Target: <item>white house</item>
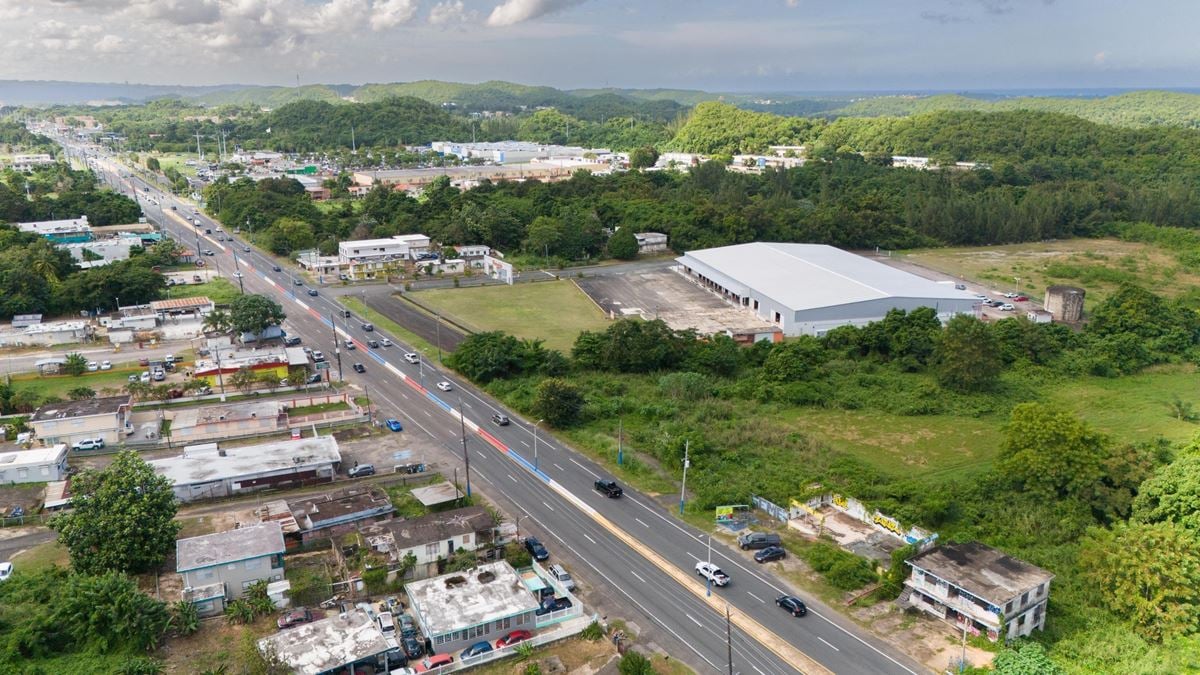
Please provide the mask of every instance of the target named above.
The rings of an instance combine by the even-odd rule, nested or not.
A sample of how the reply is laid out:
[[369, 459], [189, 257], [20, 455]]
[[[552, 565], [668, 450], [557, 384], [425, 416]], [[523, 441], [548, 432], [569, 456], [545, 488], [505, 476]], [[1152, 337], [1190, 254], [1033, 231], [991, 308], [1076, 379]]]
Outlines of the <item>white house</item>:
[[0, 452], [0, 484], [46, 482], [61, 481], [65, 475], [67, 468], [68, 447], [64, 442], [47, 447], [23, 450]]
[[402, 567], [407, 556], [412, 555], [416, 564], [404, 573], [410, 578], [425, 578], [436, 573], [438, 560], [449, 558], [457, 549], [475, 550], [482, 544], [492, 541], [495, 519], [483, 507], [475, 506], [437, 513], [410, 520], [389, 520], [360, 527], [360, 534], [371, 548], [388, 556], [391, 576]]

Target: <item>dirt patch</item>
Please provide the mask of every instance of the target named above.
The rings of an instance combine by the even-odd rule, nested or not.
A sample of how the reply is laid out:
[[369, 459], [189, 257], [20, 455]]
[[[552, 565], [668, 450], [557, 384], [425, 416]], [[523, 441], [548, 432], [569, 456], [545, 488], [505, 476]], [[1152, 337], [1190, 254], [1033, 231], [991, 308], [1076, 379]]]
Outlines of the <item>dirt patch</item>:
[[[893, 603], [881, 602], [870, 606], [851, 609], [851, 616], [858, 622], [868, 627], [898, 650], [938, 672], [946, 672], [951, 669], [952, 662], [962, 657], [963, 649], [959, 636], [955, 635], [952, 627], [914, 610], [902, 610]], [[967, 644], [966, 657], [971, 666], [982, 667], [991, 663], [995, 655], [990, 652]]]
[[255, 623], [245, 626], [229, 626], [222, 616], [204, 620], [199, 631], [191, 636], [168, 638], [154, 655], [165, 662], [163, 672], [191, 675], [207, 671], [216, 672], [223, 667], [229, 669], [230, 673], [239, 672], [232, 664], [245, 664], [247, 650], [252, 648], [253, 642], [276, 631], [274, 614], [258, 618]]
[[[508, 660], [471, 670], [478, 675], [522, 675], [530, 663], [537, 663], [543, 673], [556, 672], [564, 672], [573, 675], [589, 675], [600, 672], [609, 662], [617, 658], [616, 650], [610, 642], [603, 640], [590, 641], [578, 638], [573, 638], [553, 643], [546, 647], [535, 651], [530, 659], [521, 661], [515, 660]], [[562, 664], [564, 670], [551, 670], [550, 666], [556, 660]]]
[[39, 482], [38, 484], [16, 485], [10, 485], [0, 486], [0, 513], [6, 514], [11, 511], [13, 507], [21, 506], [27, 515], [36, 513], [43, 502], [45, 491], [45, 485]]

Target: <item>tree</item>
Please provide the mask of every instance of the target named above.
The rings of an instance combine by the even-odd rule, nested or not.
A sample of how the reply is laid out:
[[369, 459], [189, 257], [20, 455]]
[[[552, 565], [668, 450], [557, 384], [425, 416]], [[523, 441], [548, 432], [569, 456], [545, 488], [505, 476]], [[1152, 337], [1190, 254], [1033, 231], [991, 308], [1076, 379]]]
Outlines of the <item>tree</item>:
[[631, 228], [627, 227], [623, 227], [619, 229], [609, 238], [607, 246], [609, 254], [615, 258], [625, 260], [633, 260], [638, 256], [639, 250], [639, 246], [636, 237]]
[[769, 381], [782, 382], [794, 382], [815, 379], [819, 369], [828, 358], [821, 340], [811, 336], [800, 336], [792, 340], [773, 346], [763, 365], [762, 376]]
[[538, 385], [533, 406], [535, 412], [552, 426], [561, 428], [569, 426], [578, 422], [584, 405], [583, 395], [575, 385], [558, 378], [547, 378]]
[[151, 171], [159, 171], [161, 167], [159, 160], [155, 157], [151, 156], [146, 159], [146, 167]]
[[91, 399], [96, 397], [96, 391], [86, 386], [78, 386], [71, 389], [67, 392], [68, 398], [71, 400], [82, 400]]
[[223, 309], [216, 309], [204, 317], [203, 328], [207, 331], [225, 333], [232, 330], [232, 320], [229, 312]]
[[239, 295], [231, 304], [230, 313], [230, 320], [232, 328], [239, 332], [246, 332], [258, 335], [271, 326], [278, 326], [287, 317], [281, 305], [268, 297], [255, 294]]
[[624, 654], [618, 664], [618, 672], [622, 675], [654, 675], [655, 671], [653, 666], [648, 658], [637, 651], [631, 649]]
[[993, 666], [997, 675], [1065, 675], [1065, 670], [1050, 659], [1042, 645], [1035, 642], [1023, 642], [1002, 650], [993, 660]]
[[1174, 522], [1200, 534], [1200, 455], [1185, 455], [1159, 470], [1155, 475], [1142, 483], [1133, 504], [1133, 520], [1140, 523]]
[[257, 384], [261, 382], [256, 374], [250, 368], [243, 366], [233, 373], [229, 378], [230, 385], [246, 394], [253, 390]]
[[71, 353], [66, 355], [63, 367], [64, 373], [74, 376], [79, 376], [87, 372], [88, 359], [83, 355], [79, 353]]
[[517, 338], [499, 331], [491, 331], [468, 335], [450, 356], [447, 362], [453, 368], [473, 381], [484, 384], [498, 378], [503, 378], [518, 373], [521, 367], [521, 343]]
[[1118, 524], [1112, 530], [1095, 528], [1082, 541], [1078, 561], [1086, 580], [1094, 585], [1102, 602], [1107, 608], [1130, 621], [1143, 637], [1156, 642], [1196, 632], [1200, 627], [1200, 541], [1195, 532], [1171, 521], [1149, 524]]
[[563, 236], [563, 223], [559, 220], [546, 216], [539, 216], [528, 226], [525, 244], [525, 248], [532, 253], [549, 255], [558, 252], [558, 245]]
[[1004, 435], [997, 465], [1000, 471], [1027, 491], [1040, 498], [1052, 499], [1085, 495], [1101, 479], [1103, 462], [1107, 454], [1103, 436], [1069, 413], [1036, 403], [1025, 403], [1015, 407], [1003, 431]]
[[651, 146], [644, 146], [635, 149], [630, 152], [629, 157], [630, 168], [637, 169], [647, 168], [653, 166], [657, 161], [659, 154], [655, 148]]
[[68, 549], [72, 565], [78, 571], [91, 574], [112, 571], [138, 573], [153, 570], [160, 566], [174, 546], [181, 525], [174, 521], [177, 505], [170, 481], [159, 475], [133, 451], [119, 452], [111, 464], [101, 471], [85, 470], [72, 481], [73, 510], [56, 516], [49, 525], [59, 533], [59, 540]]
[[994, 385], [1002, 369], [1002, 361], [997, 339], [987, 326], [973, 316], [958, 314], [947, 323], [936, 346], [933, 357], [939, 382], [943, 387], [965, 392], [986, 390]]

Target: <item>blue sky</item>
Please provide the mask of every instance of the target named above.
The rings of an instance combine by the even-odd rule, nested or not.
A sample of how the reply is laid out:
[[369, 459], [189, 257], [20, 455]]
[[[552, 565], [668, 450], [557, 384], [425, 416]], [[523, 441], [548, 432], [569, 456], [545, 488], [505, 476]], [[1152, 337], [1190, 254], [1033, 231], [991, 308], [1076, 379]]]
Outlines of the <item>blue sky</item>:
[[470, 82], [498, 79], [568, 88], [601, 86], [691, 88], [730, 91], [977, 90], [994, 89], [1197, 86], [1200, 58], [1194, 31], [1200, 23], [1200, 2], [1175, 0], [501, 0], [0, 0], [0, 21], [6, 37], [0, 44], [0, 79], [50, 79], [192, 84], [241, 83], [274, 84], [353, 83], [441, 79]]

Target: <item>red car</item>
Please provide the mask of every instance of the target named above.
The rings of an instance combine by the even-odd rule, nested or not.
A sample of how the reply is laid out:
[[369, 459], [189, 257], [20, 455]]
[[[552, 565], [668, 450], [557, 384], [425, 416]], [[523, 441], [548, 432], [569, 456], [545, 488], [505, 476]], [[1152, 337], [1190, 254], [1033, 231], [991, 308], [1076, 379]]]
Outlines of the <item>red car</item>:
[[453, 663], [453, 657], [448, 654], [436, 654], [428, 657], [415, 666], [416, 672], [425, 672], [443, 667]]
[[496, 648], [501, 648], [511, 646], [528, 639], [532, 638], [532, 632], [525, 630], [516, 630], [497, 640], [495, 644]]
[[1013, 298], [1014, 303], [1015, 302], [1026, 302], [1030, 299], [1026, 296], [1022, 295], [1019, 295]]
[[285, 613], [277, 619], [277, 626], [281, 629], [289, 628], [304, 623], [308, 623], [313, 621], [312, 613], [308, 610], [303, 608], [299, 608]]

